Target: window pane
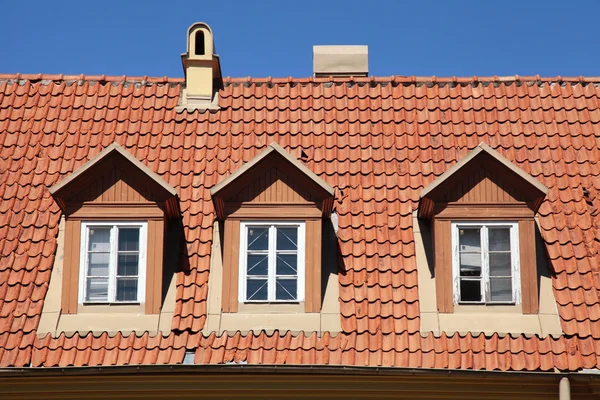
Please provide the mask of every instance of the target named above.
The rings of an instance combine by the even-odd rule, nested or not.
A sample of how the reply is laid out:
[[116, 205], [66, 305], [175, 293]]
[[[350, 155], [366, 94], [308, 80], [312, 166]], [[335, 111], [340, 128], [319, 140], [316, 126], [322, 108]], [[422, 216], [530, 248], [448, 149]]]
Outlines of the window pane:
[[87, 276], [95, 276], [108, 277], [109, 273], [109, 253], [88, 253], [88, 269]]
[[479, 302], [482, 300], [481, 289], [481, 284], [480, 280], [460, 280], [460, 300], [463, 301]]
[[490, 272], [490, 276], [511, 276], [511, 253], [494, 253], [490, 252], [489, 254]]
[[481, 253], [469, 253], [465, 254], [461, 253], [460, 256], [460, 276], [481, 276]]
[[138, 283], [137, 278], [117, 278], [116, 299], [118, 301], [137, 301], [137, 289]]
[[248, 254], [247, 259], [247, 276], [264, 276], [268, 275], [268, 254]]
[[108, 278], [88, 278], [86, 284], [86, 294], [85, 301], [94, 302], [108, 302]]
[[267, 300], [268, 292], [267, 279], [247, 279], [247, 287], [246, 294], [247, 300]]
[[119, 254], [118, 257], [117, 275], [122, 276], [138, 276], [139, 254]]
[[278, 227], [277, 230], [277, 250], [297, 250], [297, 235], [298, 229], [295, 227], [288, 228]]
[[480, 228], [471, 228], [459, 227], [459, 250], [462, 252], [481, 252], [480, 237]]
[[119, 228], [118, 239], [118, 251], [139, 251], [139, 228]]
[[298, 258], [297, 254], [278, 254], [276, 264], [276, 275], [297, 275], [297, 264]]
[[296, 300], [297, 296], [297, 279], [293, 278], [294, 279], [284, 278], [276, 278], [276, 300]]
[[509, 302], [512, 301], [512, 287], [511, 278], [490, 278], [490, 295], [492, 301], [505, 301]]
[[98, 252], [106, 252], [110, 251], [110, 227], [103, 228], [95, 227], [93, 228], [89, 228], [88, 250]]
[[268, 233], [269, 227], [249, 227], [247, 231], [248, 231], [247, 241], [248, 245], [248, 250], [268, 250]]
[[510, 228], [488, 228], [489, 238], [489, 251], [510, 251]]

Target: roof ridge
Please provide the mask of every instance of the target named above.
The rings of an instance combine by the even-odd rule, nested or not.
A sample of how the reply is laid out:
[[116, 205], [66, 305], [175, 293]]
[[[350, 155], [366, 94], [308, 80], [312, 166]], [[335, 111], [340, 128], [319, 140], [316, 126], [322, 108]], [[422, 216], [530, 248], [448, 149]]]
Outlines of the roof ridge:
[[[266, 77], [232, 77], [228, 76], [223, 78], [224, 83], [228, 84], [245, 83], [267, 83], [271, 84], [296, 83], [316, 83], [339, 82], [374, 83], [390, 82], [395, 83], [460, 83], [515, 82], [537, 82], [600, 83], [600, 77], [586, 77], [582, 76], [570, 77], [554, 76], [556, 77], [526, 76], [513, 75], [507, 76], [494, 76], [480, 77], [476, 76], [464, 77], [409, 76], [397, 75], [389, 76], [349, 77], [309, 77], [301, 78], [287, 77], [274, 78], [270, 76]], [[37, 81], [41, 80], [64, 81], [78, 80], [108, 82], [136, 82], [159, 83], [184, 83], [185, 79], [181, 77], [170, 77], [166, 76], [160, 77], [116, 75], [87, 75], [83, 74], [77, 75], [51, 74], [26, 74], [16, 73], [14, 74], [0, 74], [0, 80], [12, 79]]]
[[526, 76], [515, 75], [507, 76], [496, 76], [480, 77], [476, 76], [466, 77], [458, 77], [414, 76], [392, 75], [390, 76], [346, 77], [337, 77], [333, 76], [325, 77], [317, 77], [295, 78], [290, 76], [286, 78], [260, 77], [241, 77], [237, 78], [228, 76], [223, 78], [224, 83], [313, 83], [336, 82], [352, 82], [379, 83], [383, 82], [404, 83], [446, 83], [501, 82], [569, 82], [600, 83], [600, 76], [596, 77], [586, 77], [582, 76], [570, 77], [554, 76], [556, 77]]
[[14, 74], [0, 74], [0, 80], [12, 79], [21, 80], [29, 80], [33, 81], [44, 80], [60, 81], [75, 80], [114, 82], [137, 82], [160, 83], [182, 83], [186, 80], [183, 78], [175, 78], [166, 76], [160, 77], [136, 76], [131, 76], [123, 75], [119, 76], [101, 75], [87, 75], [83, 74], [77, 75], [53, 74], [44, 74], [40, 73], [36, 74], [25, 74], [18, 73]]

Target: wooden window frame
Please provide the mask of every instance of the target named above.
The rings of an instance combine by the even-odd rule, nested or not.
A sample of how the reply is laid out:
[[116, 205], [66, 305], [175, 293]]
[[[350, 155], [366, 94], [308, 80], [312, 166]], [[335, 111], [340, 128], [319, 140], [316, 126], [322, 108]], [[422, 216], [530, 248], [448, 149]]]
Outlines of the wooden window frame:
[[[452, 235], [452, 250], [453, 294], [454, 304], [483, 305], [514, 305], [521, 304], [521, 282], [518, 221], [454, 221], [451, 223]], [[484, 288], [482, 291], [482, 301], [477, 302], [463, 301], [460, 300], [460, 271], [459, 248], [459, 229], [462, 227], [477, 227], [481, 228], [480, 235], [481, 239], [480, 243], [482, 256], [481, 281]], [[487, 232], [489, 227], [506, 227], [510, 229], [511, 267], [512, 301], [495, 301], [489, 300], [490, 293], [489, 258], [489, 246]]]
[[[300, 303], [304, 301], [305, 293], [305, 256], [306, 230], [304, 221], [280, 221], [276, 220], [268, 221], [244, 221], [240, 223], [240, 243], [239, 274], [238, 291], [239, 295], [238, 302], [251, 304], [262, 303]], [[265, 300], [256, 301], [247, 299], [246, 287], [247, 257], [247, 229], [254, 226], [268, 226], [270, 230], [268, 253], [269, 260], [268, 275], [269, 296], [274, 295], [275, 287], [275, 235], [272, 234], [276, 227], [298, 227], [298, 237], [297, 292], [296, 300], [279, 300], [272, 298]]]
[[[80, 291], [82, 226], [84, 222], [99, 223], [103, 222], [126, 221], [146, 222], [147, 228], [146, 263], [144, 284], [144, 310], [146, 315], [159, 314], [162, 304], [162, 290], [164, 250], [164, 239], [166, 224], [165, 216], [158, 211], [146, 210], [132, 206], [124, 206], [108, 208], [101, 213], [96, 213], [97, 207], [95, 206], [89, 208], [85, 206], [72, 216], [67, 216], [65, 223], [65, 245], [62, 287], [61, 309], [64, 314], [77, 314], [80, 305], [88, 305], [80, 303]], [[112, 214], [112, 218], [107, 217]]]
[[[321, 311], [321, 274], [322, 252], [322, 218], [303, 218], [301, 213], [290, 213], [287, 218], [283, 217], [274, 221], [281, 223], [288, 221], [304, 222], [305, 228], [304, 293], [304, 313], [316, 313]], [[240, 302], [240, 298], [238, 290], [240, 286], [240, 261], [241, 223], [248, 221], [255, 221], [259, 218], [254, 214], [247, 218], [237, 218], [229, 217], [224, 221], [223, 252], [222, 308], [224, 313], [237, 313]], [[264, 220], [273, 220], [272, 215], [261, 214]]]
[[[110, 221], [81, 221], [81, 227], [79, 273], [79, 294], [78, 305], [113, 304], [138, 304], [145, 303], [146, 281], [147, 247], [148, 237], [148, 221], [139, 221], [114, 220]], [[89, 239], [89, 228], [98, 226], [111, 227], [109, 272], [108, 283], [108, 300], [102, 302], [85, 300], [86, 294], [86, 284], [88, 263], [87, 259]], [[116, 301], [116, 279], [118, 244], [116, 239], [113, 234], [115, 228], [121, 227], [139, 227], [139, 254], [138, 275], [137, 279], [138, 283], [137, 298], [135, 301]]]

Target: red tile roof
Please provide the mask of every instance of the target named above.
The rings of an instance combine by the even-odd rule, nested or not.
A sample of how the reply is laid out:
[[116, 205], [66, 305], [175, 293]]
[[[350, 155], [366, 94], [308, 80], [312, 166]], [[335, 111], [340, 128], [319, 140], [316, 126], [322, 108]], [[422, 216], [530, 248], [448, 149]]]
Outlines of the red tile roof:
[[[182, 362], [185, 351], [195, 351], [197, 363], [225, 362], [370, 365], [503, 370], [571, 370], [600, 367], [600, 255], [600, 195], [600, 78], [426, 78], [404, 77], [341, 79], [226, 79], [220, 94], [220, 110], [211, 112], [176, 112], [182, 79], [30, 75], [0, 75], [0, 362], [0, 366], [98, 365]], [[539, 212], [539, 222], [554, 273], [553, 286], [564, 335], [559, 338], [485, 335], [421, 336], [412, 219], [421, 190], [482, 141], [550, 188]], [[60, 210], [47, 190], [115, 141], [177, 190], [180, 199], [190, 264], [190, 274], [178, 273], [176, 310], [171, 331], [163, 337], [109, 335], [37, 338], [36, 331], [48, 286], [55, 253]], [[307, 166], [336, 190], [335, 208], [339, 218], [339, 241], [346, 274], [340, 275], [341, 321], [343, 332], [336, 336], [255, 332], [245, 336], [235, 333], [204, 337], [199, 333], [206, 320], [207, 287], [214, 211], [208, 190], [274, 141], [288, 149], [305, 151]]]

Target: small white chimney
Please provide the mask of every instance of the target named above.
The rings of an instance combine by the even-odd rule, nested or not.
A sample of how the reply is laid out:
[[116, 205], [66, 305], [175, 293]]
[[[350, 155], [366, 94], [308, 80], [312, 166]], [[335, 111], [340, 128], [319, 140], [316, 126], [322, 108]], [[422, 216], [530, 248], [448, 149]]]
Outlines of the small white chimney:
[[345, 45], [343, 46], [313, 46], [313, 72], [315, 77], [327, 77], [331, 76], [338, 77], [347, 77], [351, 76], [362, 77], [368, 76], [368, 46], [364, 45]]
[[195, 23], [188, 29], [187, 36], [187, 46], [186, 53], [181, 54], [186, 86], [181, 97], [181, 106], [190, 110], [195, 109], [218, 109], [218, 91], [222, 84], [222, 80], [219, 56], [216, 54], [212, 30], [206, 23]]

